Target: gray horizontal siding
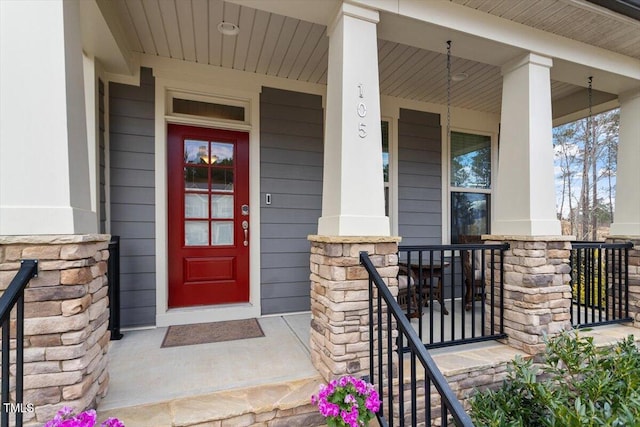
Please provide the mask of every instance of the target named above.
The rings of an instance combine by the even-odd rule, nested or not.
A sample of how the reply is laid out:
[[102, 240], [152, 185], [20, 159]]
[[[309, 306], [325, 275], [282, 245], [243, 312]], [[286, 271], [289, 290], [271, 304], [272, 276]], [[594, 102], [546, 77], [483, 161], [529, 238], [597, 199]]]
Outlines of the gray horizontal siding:
[[129, 256], [121, 259], [120, 265], [121, 269], [125, 269], [128, 273], [132, 274], [141, 273], [155, 273], [155, 256]]
[[154, 170], [139, 170], [119, 168], [111, 162], [110, 171], [111, 173], [110, 178], [111, 186], [121, 187], [136, 186], [148, 188], [155, 185]]
[[154, 136], [146, 136], [122, 134], [111, 134], [109, 143], [111, 149], [117, 152], [136, 152], [153, 154], [155, 152], [154, 141]]
[[282, 134], [277, 134], [266, 134], [261, 137], [261, 146], [294, 151], [299, 151], [323, 153], [323, 145], [318, 146], [317, 142], [317, 138], [301, 136], [297, 136]]
[[261, 177], [270, 178], [276, 178], [292, 180], [297, 180], [295, 179], [313, 181], [317, 180], [318, 176], [322, 177], [322, 166], [314, 166], [296, 165], [285, 159], [283, 159], [281, 164], [271, 163], [263, 163], [261, 167]]
[[[300, 310], [309, 311], [310, 298], [308, 288], [305, 296], [289, 296], [285, 299], [279, 297], [277, 298], [262, 298], [262, 313], [281, 313], [292, 312], [291, 307], [307, 307]], [[291, 288], [288, 284], [284, 283], [279, 287], [283, 289], [276, 293], [280, 294], [284, 292], [289, 293]], [[307, 289], [309, 286], [307, 283]]]
[[[323, 154], [323, 114], [320, 96], [267, 88], [263, 88], [260, 101], [261, 123], [261, 280], [262, 314], [268, 314], [310, 310], [309, 243], [306, 236], [317, 233], [317, 221], [321, 214]], [[265, 196], [268, 192], [273, 199], [271, 205], [265, 205]]]
[[119, 193], [113, 196], [117, 196], [111, 202], [118, 204], [127, 203], [131, 200], [136, 200], [138, 203], [146, 205], [155, 205], [155, 193], [152, 188], [144, 187], [123, 187]]
[[110, 165], [110, 205], [111, 233], [121, 236], [120, 250], [121, 290], [121, 323], [123, 327], [143, 326], [155, 324], [156, 277], [155, 272], [155, 192], [154, 99], [155, 93], [153, 76], [150, 69], [142, 68], [140, 87], [111, 83], [109, 87], [110, 141], [109, 147]]
[[439, 115], [430, 113], [401, 109], [398, 128], [398, 225], [403, 245], [432, 244], [440, 244], [442, 240], [442, 231], [441, 211], [442, 201], [441, 190], [442, 186], [441, 167], [441, 130], [439, 122]]
[[149, 171], [154, 171], [154, 156], [149, 153], [122, 152], [114, 151], [112, 156], [110, 158], [114, 164], [118, 166], [119, 169], [129, 169]]
[[121, 306], [120, 315], [121, 325], [123, 326], [127, 325], [129, 326], [144, 325], [140, 323], [140, 319], [155, 319], [155, 306], [145, 306], [147, 307], [123, 308]]
[[276, 298], [279, 293], [281, 288], [285, 287], [290, 295], [290, 296], [295, 298], [300, 297], [304, 297], [309, 298], [309, 284], [297, 282], [291, 283], [278, 282], [274, 283], [263, 284], [262, 289], [263, 294], [266, 299], [272, 299]]
[[261, 256], [261, 264], [268, 264], [272, 268], [276, 269], [277, 268], [302, 267], [309, 267], [309, 253], [292, 253], [285, 258], [278, 253], [263, 253]]
[[[130, 273], [132, 274], [127, 274], [126, 279], [120, 282], [120, 289], [127, 291], [133, 292], [142, 291], [153, 291], [153, 296], [155, 299], [155, 291], [156, 287], [155, 274], [139, 273]], [[131, 303], [131, 299], [128, 299], [129, 303]]]

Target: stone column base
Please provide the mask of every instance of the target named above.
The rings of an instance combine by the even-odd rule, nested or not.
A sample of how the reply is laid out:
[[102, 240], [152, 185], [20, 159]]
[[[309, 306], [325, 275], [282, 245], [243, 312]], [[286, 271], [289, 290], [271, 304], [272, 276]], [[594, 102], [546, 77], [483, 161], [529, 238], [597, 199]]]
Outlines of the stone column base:
[[[505, 252], [504, 259], [504, 320], [505, 332], [508, 336], [508, 345], [531, 354], [541, 353], [545, 349], [544, 335], [553, 335], [561, 331], [571, 329], [570, 312], [572, 294], [570, 284], [570, 255], [572, 236], [490, 236], [482, 236], [486, 244], [509, 243], [510, 249]], [[498, 316], [500, 311], [498, 306], [496, 312]]]
[[[25, 290], [24, 359], [24, 403], [33, 405], [35, 410], [24, 414], [25, 425], [41, 425], [52, 418], [65, 405], [80, 411], [96, 406], [99, 400], [106, 395], [108, 386], [107, 355], [110, 335], [107, 329], [109, 316], [107, 290], [108, 235], [62, 235], [58, 236], [0, 236], [0, 292], [4, 292], [19, 269], [21, 259], [38, 259], [39, 276], [31, 280]], [[15, 361], [15, 352], [11, 353], [11, 362]]]
[[348, 374], [360, 377], [369, 373], [369, 306], [368, 275], [364, 267], [360, 265], [359, 257], [360, 251], [366, 251], [393, 295], [397, 295], [398, 251], [399, 237], [308, 236], [311, 243], [310, 265], [311, 271], [311, 308], [312, 312], [310, 345], [312, 362], [316, 368], [327, 381]]

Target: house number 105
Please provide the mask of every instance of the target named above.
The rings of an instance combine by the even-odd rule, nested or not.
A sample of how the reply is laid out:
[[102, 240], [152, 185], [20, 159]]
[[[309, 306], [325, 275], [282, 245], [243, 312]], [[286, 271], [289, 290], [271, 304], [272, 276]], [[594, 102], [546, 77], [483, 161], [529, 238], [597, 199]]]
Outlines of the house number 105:
[[[362, 100], [357, 106], [357, 115], [361, 118], [365, 118], [367, 111], [366, 105]], [[360, 121], [358, 124], [358, 134], [360, 138], [365, 138], [367, 135], [366, 124]], [[361, 83], [357, 85], [359, 98], [364, 99], [364, 92], [363, 85]]]

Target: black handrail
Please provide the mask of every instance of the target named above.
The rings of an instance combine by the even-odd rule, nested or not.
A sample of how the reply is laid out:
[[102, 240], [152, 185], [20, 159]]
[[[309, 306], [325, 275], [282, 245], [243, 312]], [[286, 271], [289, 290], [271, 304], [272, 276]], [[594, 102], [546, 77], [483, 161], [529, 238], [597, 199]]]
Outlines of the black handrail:
[[[1, 391], [0, 426], [5, 427], [9, 425], [9, 413], [13, 412], [15, 416], [15, 426], [23, 426], [23, 410], [25, 409], [23, 400], [24, 350], [24, 291], [30, 280], [38, 275], [38, 260], [21, 260], [21, 267], [0, 299], [0, 320], [2, 327], [2, 368]], [[14, 307], [16, 308], [16, 345], [15, 400], [15, 407], [10, 401], [10, 367], [11, 313]]]
[[[398, 298], [406, 308], [407, 316], [416, 318], [418, 334], [428, 348], [434, 348], [506, 338], [504, 323], [503, 261], [504, 253], [510, 247], [508, 243], [491, 244], [475, 243], [464, 243], [449, 245], [402, 245], [398, 247], [398, 254], [400, 267], [399, 280], [404, 279], [406, 284]], [[479, 299], [483, 302], [478, 306], [474, 303]], [[459, 298], [462, 304], [457, 304]]]
[[120, 331], [120, 236], [112, 236], [108, 247], [109, 251], [108, 268], [107, 274], [108, 280], [109, 312], [110, 310], [109, 324], [108, 328], [111, 332], [111, 340], [119, 340], [124, 336]]
[[633, 320], [629, 313], [629, 279], [628, 274], [629, 250], [634, 246], [632, 242], [618, 243], [609, 243], [593, 241], [571, 241], [572, 246], [570, 258], [572, 296], [570, 313], [572, 326], [578, 328], [612, 324], [632, 322]]
[[[410, 419], [412, 427], [418, 424], [417, 416], [417, 387], [416, 358], [425, 370], [424, 398], [425, 410], [425, 420], [419, 424], [431, 425], [431, 385], [435, 387], [441, 399], [441, 426], [448, 426], [448, 413], [452, 416], [457, 426], [472, 427], [473, 423], [423, 344], [404, 313], [373, 265], [367, 252], [360, 252], [360, 261], [368, 273], [369, 279], [369, 338], [370, 364], [369, 368], [371, 381], [377, 387], [383, 403], [376, 417], [383, 427], [394, 425], [394, 400], [399, 404], [399, 425], [404, 426], [405, 419], [403, 365], [404, 351], [403, 338], [406, 338], [411, 360], [411, 412]], [[394, 380], [392, 329], [398, 329], [397, 357], [399, 381], [397, 381], [398, 395], [394, 397]], [[376, 319], [374, 323], [374, 284], [377, 290]], [[387, 323], [383, 327], [382, 322], [383, 311], [386, 316]], [[382, 335], [383, 329], [386, 330], [386, 344]], [[377, 350], [374, 344], [374, 339], [377, 335]], [[387, 373], [383, 371], [385, 361], [387, 365]], [[383, 299], [387, 308], [381, 307]], [[387, 359], [383, 360], [385, 348]], [[373, 362], [377, 362], [377, 373]], [[377, 332], [373, 326], [377, 324]], [[386, 378], [387, 384], [383, 384]]]

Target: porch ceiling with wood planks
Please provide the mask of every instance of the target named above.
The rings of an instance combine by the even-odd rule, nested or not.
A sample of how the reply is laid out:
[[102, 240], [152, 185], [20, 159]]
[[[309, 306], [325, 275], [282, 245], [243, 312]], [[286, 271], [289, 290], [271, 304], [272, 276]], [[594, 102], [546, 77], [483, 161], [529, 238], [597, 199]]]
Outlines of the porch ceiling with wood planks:
[[[131, 47], [135, 52], [314, 83], [326, 84], [328, 48], [326, 26], [221, 0], [115, 0], [113, 4]], [[584, 2], [572, 0], [530, 2], [526, 0], [454, 0], [456, 3], [517, 22], [634, 57], [640, 59], [640, 31], [632, 32], [640, 23], [592, 5], [585, 7]], [[420, 48], [380, 38], [378, 45], [381, 94], [439, 104], [446, 103], [446, 56], [442, 53]], [[452, 106], [499, 114], [501, 103], [502, 79], [499, 66], [457, 57], [454, 43], [452, 67], [453, 74], [466, 72], [469, 78], [452, 84]], [[587, 99], [584, 87], [552, 80], [552, 98], [554, 102], [564, 99]], [[241, 30], [237, 36], [223, 36], [216, 28], [221, 21], [237, 23]], [[584, 20], [602, 20], [602, 25], [589, 25], [590, 31], [580, 31]], [[596, 101], [605, 102], [616, 97], [599, 92]], [[568, 113], [559, 109], [554, 116]], [[542, 6], [533, 8], [533, 2]]]

